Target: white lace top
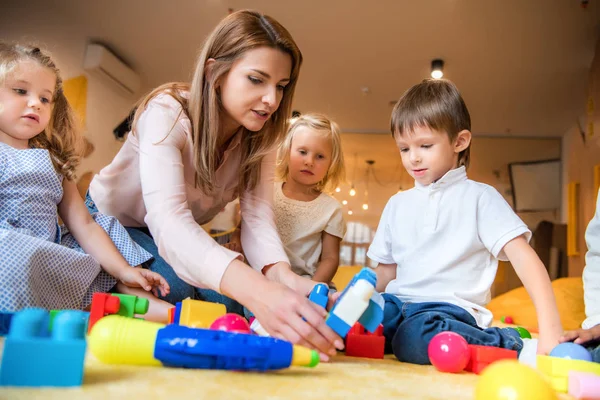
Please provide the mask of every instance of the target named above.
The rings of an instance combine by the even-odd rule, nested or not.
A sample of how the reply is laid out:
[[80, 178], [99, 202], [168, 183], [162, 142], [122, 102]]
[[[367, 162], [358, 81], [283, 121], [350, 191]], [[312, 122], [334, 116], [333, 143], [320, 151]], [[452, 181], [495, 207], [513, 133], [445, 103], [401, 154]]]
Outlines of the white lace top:
[[322, 250], [322, 233], [326, 232], [341, 239], [345, 232], [345, 225], [341, 205], [337, 200], [324, 193], [311, 201], [302, 201], [291, 199], [285, 196], [282, 190], [283, 182], [275, 182], [275, 192], [273, 207], [278, 231], [291, 264], [292, 270], [299, 275], [313, 277], [320, 259]]

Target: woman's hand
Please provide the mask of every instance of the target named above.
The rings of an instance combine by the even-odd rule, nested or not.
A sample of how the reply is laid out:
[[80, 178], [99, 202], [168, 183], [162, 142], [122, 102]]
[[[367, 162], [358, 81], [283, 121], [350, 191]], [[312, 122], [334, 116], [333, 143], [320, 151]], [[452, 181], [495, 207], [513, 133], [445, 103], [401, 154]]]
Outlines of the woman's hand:
[[268, 280], [257, 271], [238, 260], [233, 260], [225, 271], [221, 283], [221, 292], [235, 299], [253, 312], [265, 330], [273, 336], [301, 345], [318, 350], [321, 354], [321, 358], [326, 361], [337, 352], [334, 348], [343, 349], [343, 341], [334, 331], [325, 324], [326, 310], [309, 301], [306, 296], [315, 284], [307, 279], [301, 278], [309, 282], [307, 286], [303, 281], [295, 281], [286, 276], [291, 284], [299, 284], [295, 290], [279, 282], [272, 280]]

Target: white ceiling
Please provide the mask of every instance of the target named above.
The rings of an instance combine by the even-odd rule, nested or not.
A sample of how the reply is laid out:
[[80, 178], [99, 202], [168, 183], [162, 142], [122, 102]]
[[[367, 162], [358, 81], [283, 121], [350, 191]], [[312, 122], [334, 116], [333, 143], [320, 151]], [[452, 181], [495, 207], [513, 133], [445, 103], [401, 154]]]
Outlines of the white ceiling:
[[[588, 71], [599, 35], [600, 7], [594, 0], [583, 10], [579, 0], [388, 0], [366, 1], [351, 0], [255, 1], [231, 0], [125, 0], [75, 1], [3, 0], [1, 4], [0, 29], [1, 37], [10, 36], [11, 27], [31, 24], [33, 35], [37, 25], [44, 25], [47, 31], [67, 37], [83, 34], [91, 40], [105, 43], [142, 75], [146, 89], [170, 80], [187, 80], [197, 51], [207, 34], [229, 9], [253, 8], [275, 17], [292, 33], [305, 57], [294, 107], [301, 111], [320, 111], [330, 114], [348, 132], [387, 133], [391, 101], [395, 100], [409, 87], [428, 75], [431, 59], [440, 57], [446, 61], [445, 75], [459, 86], [470, 109], [475, 134], [529, 136], [561, 136], [584, 113]], [[369, 87], [370, 93], [364, 96], [361, 87]]]

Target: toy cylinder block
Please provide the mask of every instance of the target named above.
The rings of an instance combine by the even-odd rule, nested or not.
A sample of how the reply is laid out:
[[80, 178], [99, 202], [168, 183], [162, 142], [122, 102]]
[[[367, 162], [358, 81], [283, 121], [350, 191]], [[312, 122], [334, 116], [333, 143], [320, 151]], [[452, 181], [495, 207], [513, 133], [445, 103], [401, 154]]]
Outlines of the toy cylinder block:
[[70, 341], [74, 339], [84, 339], [87, 323], [87, 313], [82, 311], [72, 310], [62, 311], [55, 317], [54, 326], [52, 332], [53, 339], [60, 341]]
[[134, 309], [134, 313], [137, 314], [146, 314], [149, 308], [149, 300], [145, 298], [140, 298], [138, 297], [135, 302]]
[[600, 399], [600, 376], [592, 373], [577, 372], [571, 371], [569, 374], [568, 389], [568, 393], [575, 398], [596, 399]]
[[104, 308], [104, 312], [107, 314], [114, 314], [118, 312], [120, 307], [120, 298], [115, 296], [108, 295], [105, 299]]
[[48, 336], [49, 316], [46, 310], [39, 308], [29, 308], [21, 311], [14, 316], [10, 327], [9, 336], [24, 338], [44, 337]]

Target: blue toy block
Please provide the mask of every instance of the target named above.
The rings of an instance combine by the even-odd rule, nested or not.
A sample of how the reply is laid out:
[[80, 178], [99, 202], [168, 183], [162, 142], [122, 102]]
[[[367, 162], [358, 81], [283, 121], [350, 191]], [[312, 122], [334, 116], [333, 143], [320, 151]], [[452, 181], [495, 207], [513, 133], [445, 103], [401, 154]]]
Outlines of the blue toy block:
[[60, 312], [54, 319], [52, 332], [49, 331], [49, 315], [47, 311], [39, 308], [33, 308], [24, 310], [15, 314], [12, 320], [9, 333], [4, 342], [4, 351], [0, 369], [0, 385], [7, 386], [30, 386], [34, 387], [45, 386], [81, 386], [83, 378], [83, 370], [86, 347], [85, 335], [87, 322], [87, 313], [75, 310], [68, 310]]
[[182, 302], [177, 302], [175, 306], [175, 311], [174, 316], [173, 323], [179, 325], [181, 312], [182, 304]]
[[0, 312], [0, 336], [5, 336], [9, 331], [11, 323], [14, 313], [10, 312]]
[[360, 322], [369, 332], [374, 333], [383, 320], [383, 315], [384, 301], [382, 296], [374, 290], [363, 313], [357, 319], [346, 316], [339, 315], [340, 306], [344, 305], [346, 301], [351, 301], [346, 298], [347, 293], [354, 288], [360, 280], [366, 281], [371, 286], [376, 287], [377, 278], [375, 273], [370, 268], [364, 268], [356, 274], [344, 290], [332, 308], [326, 320], [327, 325], [344, 339], [350, 329], [356, 322]]
[[315, 285], [312, 290], [309, 296], [309, 300], [324, 308], [326, 308], [328, 302], [329, 290], [328, 286], [324, 283], [320, 283]]

